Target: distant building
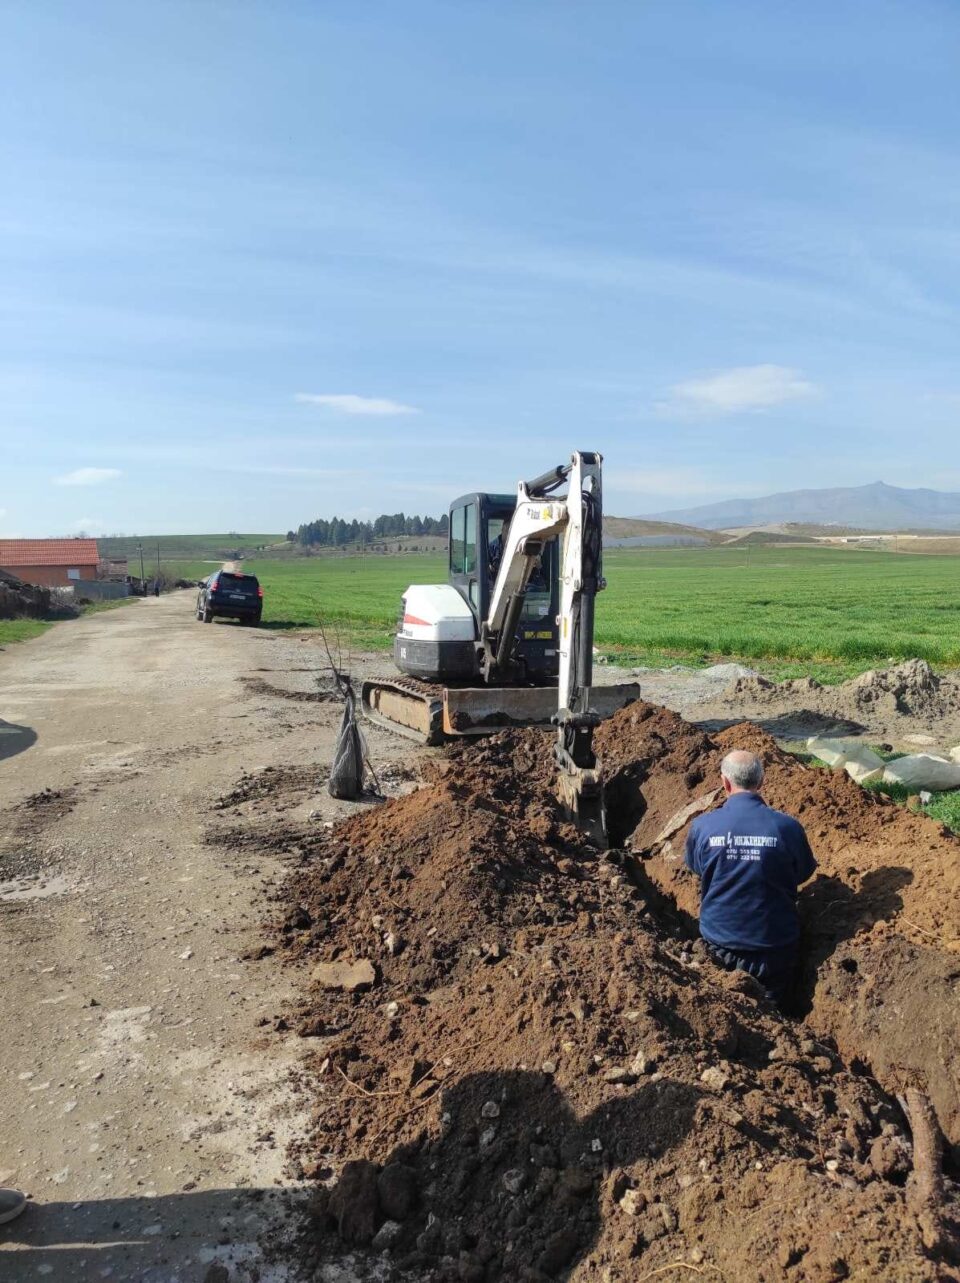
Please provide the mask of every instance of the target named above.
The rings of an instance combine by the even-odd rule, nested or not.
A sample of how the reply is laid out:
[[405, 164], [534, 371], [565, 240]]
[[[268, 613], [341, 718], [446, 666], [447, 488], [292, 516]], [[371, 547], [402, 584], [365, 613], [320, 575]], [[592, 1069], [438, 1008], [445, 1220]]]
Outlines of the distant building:
[[47, 587], [75, 586], [79, 581], [95, 581], [100, 560], [96, 540], [83, 538], [71, 539], [0, 539], [0, 569], [11, 572], [26, 583]]

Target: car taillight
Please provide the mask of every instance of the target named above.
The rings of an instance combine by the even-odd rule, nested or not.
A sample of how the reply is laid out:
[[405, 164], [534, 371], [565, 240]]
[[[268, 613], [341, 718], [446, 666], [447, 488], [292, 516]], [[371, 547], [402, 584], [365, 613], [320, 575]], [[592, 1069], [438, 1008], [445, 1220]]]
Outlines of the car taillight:
[[258, 586], [258, 597], [261, 598], [263, 597], [263, 591], [262, 586]]

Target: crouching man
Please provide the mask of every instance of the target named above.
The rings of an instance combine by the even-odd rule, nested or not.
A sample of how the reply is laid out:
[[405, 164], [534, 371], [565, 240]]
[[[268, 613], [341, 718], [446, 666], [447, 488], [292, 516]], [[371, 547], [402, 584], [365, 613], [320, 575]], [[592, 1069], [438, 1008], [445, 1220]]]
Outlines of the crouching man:
[[700, 877], [700, 931], [711, 959], [728, 970], [740, 969], [755, 977], [772, 1000], [782, 1007], [792, 995], [797, 967], [800, 928], [797, 907], [798, 887], [815, 873], [816, 863], [803, 828], [796, 819], [766, 806], [759, 793], [765, 775], [761, 760], [751, 752], [739, 750], [728, 753], [721, 763], [721, 779], [727, 799], [721, 808], [698, 817], [690, 827], [685, 854], [686, 866]]

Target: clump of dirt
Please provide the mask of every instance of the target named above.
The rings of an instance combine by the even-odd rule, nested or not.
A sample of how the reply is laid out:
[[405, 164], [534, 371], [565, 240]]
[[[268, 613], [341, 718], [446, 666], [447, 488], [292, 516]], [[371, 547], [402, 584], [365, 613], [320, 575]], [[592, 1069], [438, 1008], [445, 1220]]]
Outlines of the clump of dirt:
[[[757, 730], [737, 727], [714, 740], [663, 709], [636, 703], [606, 724], [601, 734], [619, 840], [630, 840], [636, 854], [591, 852], [552, 800], [551, 736], [539, 731], [512, 732], [448, 754], [430, 769], [425, 787], [324, 832], [282, 890], [276, 944], [311, 977], [297, 1018], [302, 1035], [317, 1039], [312, 1126], [296, 1157], [304, 1175], [336, 1183], [318, 1193], [310, 1263], [336, 1257], [345, 1242], [441, 1280], [645, 1279], [677, 1268], [724, 1279], [957, 1278], [925, 1249], [906, 1186], [912, 1151], [897, 1102], [831, 1034], [862, 1032], [867, 1009], [879, 1032], [901, 1019], [883, 1010], [889, 948], [909, 951], [915, 982], [928, 973], [923, 952], [946, 953], [897, 934], [894, 898], [916, 893], [913, 882], [891, 877], [884, 844], [905, 837], [893, 808], [868, 798], [847, 823], [851, 781], [804, 770], [794, 780], [772, 741], [760, 745], [770, 761], [772, 795], [790, 794], [816, 845], [818, 824], [848, 823], [841, 839], [819, 843], [826, 868], [817, 939], [833, 941], [819, 968], [839, 952], [842, 977], [867, 987], [858, 1027], [839, 988], [811, 1011], [807, 1026], [782, 1020], [746, 978], [709, 965], [684, 915], [696, 906], [677, 868], [685, 824], [674, 817], [693, 802], [711, 805], [718, 756]], [[943, 858], [942, 839], [930, 822], [902, 813], [919, 845], [910, 873]], [[930, 899], [923, 921], [932, 932], [939, 911]], [[949, 1021], [939, 1027], [945, 1047], [957, 1043]], [[863, 882], [885, 869], [883, 886]]]
[[302, 800], [304, 796], [319, 790], [328, 773], [328, 769], [318, 764], [299, 766], [268, 766], [257, 772], [244, 772], [235, 786], [212, 803], [215, 810], [226, 810], [239, 807], [246, 803], [268, 799], [278, 806], [291, 806]]
[[292, 690], [276, 686], [259, 677], [243, 676], [239, 679], [250, 694], [259, 695], [267, 695], [298, 702], [324, 703], [337, 701], [340, 697], [331, 684], [329, 688], [320, 685], [318, 680], [318, 689], [310, 691]]
[[915, 730], [917, 723], [944, 731], [944, 721], [949, 726], [948, 739], [955, 733], [960, 714], [960, 683], [953, 676], [937, 676], [925, 660], [912, 659], [883, 670], [871, 670], [841, 685], [829, 687], [807, 678], [776, 683], [757, 675], [739, 678], [720, 696], [717, 707], [721, 709], [736, 709], [741, 712], [780, 713], [814, 720], [825, 717], [853, 728], [887, 732]]

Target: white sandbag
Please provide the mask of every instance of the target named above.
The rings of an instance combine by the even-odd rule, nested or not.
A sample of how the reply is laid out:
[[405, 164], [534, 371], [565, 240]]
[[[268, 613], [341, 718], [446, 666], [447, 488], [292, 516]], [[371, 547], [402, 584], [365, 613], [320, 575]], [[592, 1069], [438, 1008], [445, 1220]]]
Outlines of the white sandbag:
[[913, 754], [887, 762], [883, 776], [884, 782], [901, 784], [918, 790], [942, 791], [960, 788], [960, 764], [931, 754]]
[[847, 739], [820, 737], [813, 736], [807, 740], [807, 749], [815, 756], [828, 765], [835, 767], [842, 766], [850, 754], [861, 747], [857, 741]]
[[882, 757], [866, 745], [856, 745], [847, 755], [843, 763], [843, 768], [852, 779], [858, 783], [863, 784], [881, 780], [886, 765]]

